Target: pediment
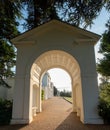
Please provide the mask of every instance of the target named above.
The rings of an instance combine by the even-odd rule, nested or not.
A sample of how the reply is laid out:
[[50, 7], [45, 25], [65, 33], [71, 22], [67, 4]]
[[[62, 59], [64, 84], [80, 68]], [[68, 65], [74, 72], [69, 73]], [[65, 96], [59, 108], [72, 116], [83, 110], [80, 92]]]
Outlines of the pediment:
[[40, 27], [37, 27], [20, 35], [15, 38], [11, 40], [12, 42], [15, 46], [19, 44], [23, 45], [21, 43], [31, 44], [35, 42], [36, 41], [40, 38], [43, 39], [44, 37], [48, 37], [48, 38], [53, 36], [53, 39], [58, 39], [56, 38], [61, 36], [59, 35], [64, 35], [64, 39], [66, 37], [72, 37], [74, 41], [79, 42], [89, 42], [89, 41], [93, 43], [94, 45], [100, 38], [100, 36], [96, 34], [85, 30], [77, 27], [75, 27], [69, 24], [56, 20], [51, 20], [51, 21], [39, 26]]

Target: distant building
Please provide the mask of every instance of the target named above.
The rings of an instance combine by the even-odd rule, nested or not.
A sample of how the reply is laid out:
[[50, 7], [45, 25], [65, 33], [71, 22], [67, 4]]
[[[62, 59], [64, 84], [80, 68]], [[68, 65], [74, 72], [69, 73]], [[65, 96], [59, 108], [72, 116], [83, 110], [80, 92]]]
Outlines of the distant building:
[[54, 87], [53, 89], [54, 86], [52, 82], [51, 83], [51, 78], [48, 72], [46, 72], [43, 77], [42, 80], [42, 88], [44, 91], [44, 99], [48, 99], [53, 97]]

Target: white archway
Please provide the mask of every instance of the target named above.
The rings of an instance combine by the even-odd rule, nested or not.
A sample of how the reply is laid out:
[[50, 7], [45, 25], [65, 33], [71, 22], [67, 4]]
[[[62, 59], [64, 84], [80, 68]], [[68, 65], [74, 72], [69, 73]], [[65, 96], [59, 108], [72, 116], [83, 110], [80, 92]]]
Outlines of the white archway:
[[95, 34], [70, 25], [56, 20], [53, 20], [49, 22], [38, 27], [19, 36], [12, 40], [13, 44], [17, 47], [18, 53], [17, 51], [16, 76], [14, 94], [12, 119], [11, 124], [23, 124], [30, 123], [33, 119], [32, 105], [33, 95], [32, 97], [33, 86], [37, 85], [36, 86], [39, 97], [37, 104], [37, 111], [41, 112], [41, 101], [40, 97], [41, 93], [40, 80], [42, 74], [47, 70], [51, 68], [58, 67], [63, 69], [67, 71], [71, 77], [72, 80], [73, 98], [74, 103], [73, 108], [74, 111], [77, 111], [77, 115], [80, 116], [80, 120], [84, 123], [97, 124], [102, 123], [102, 120], [99, 118], [97, 110], [98, 98], [98, 91], [97, 78], [95, 58], [94, 51], [94, 44], [99, 40], [100, 36]]
[[[67, 71], [71, 78], [72, 93], [73, 101], [73, 111], [78, 113], [76, 114], [81, 117], [79, 118], [82, 120], [84, 118], [83, 107], [82, 93], [81, 80], [80, 69], [79, 65], [75, 59], [74, 57], [67, 53], [63, 51], [57, 50], [51, 50], [53, 51], [48, 51], [40, 55], [34, 62], [32, 66], [31, 73], [31, 77], [35, 76], [35, 72], [36, 74], [36, 78], [37, 76], [36, 83], [38, 80], [38, 84], [41, 83], [40, 80], [43, 73], [48, 70], [52, 68], [58, 67], [63, 69]], [[40, 103], [41, 104], [41, 100], [40, 98], [39, 101], [40, 99], [39, 104], [40, 102], [39, 107], [40, 105], [39, 111], [40, 113], [42, 110]], [[32, 86], [33, 82], [31, 79], [31, 84], [30, 86]], [[41, 89], [42, 88], [39, 88], [39, 92]], [[40, 84], [39, 86], [41, 87]], [[30, 78], [32, 79], [34, 78]]]

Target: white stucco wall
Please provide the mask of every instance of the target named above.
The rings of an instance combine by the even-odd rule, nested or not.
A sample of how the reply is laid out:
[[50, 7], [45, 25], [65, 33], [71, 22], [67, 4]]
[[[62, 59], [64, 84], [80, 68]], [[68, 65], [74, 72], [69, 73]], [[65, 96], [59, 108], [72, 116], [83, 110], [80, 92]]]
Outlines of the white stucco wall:
[[[80, 117], [80, 120], [84, 123], [94, 123], [94, 124], [98, 123], [102, 123], [98, 116], [97, 109], [98, 97], [98, 93], [97, 78], [95, 62], [94, 47], [95, 42], [97, 42], [99, 38], [99, 36], [90, 32], [65, 24], [55, 20], [53, 20], [53, 21], [43, 25], [24, 34], [14, 39], [13, 38], [13, 42], [17, 48], [18, 49], [17, 54], [17, 63], [15, 89], [14, 94], [13, 113], [12, 122], [13, 124], [20, 123], [30, 123], [32, 120], [32, 90], [33, 82], [31, 73], [33, 64], [34, 64], [40, 68], [37, 79], [40, 80], [42, 74], [50, 68], [59, 67], [63, 68], [68, 71], [68, 72], [72, 78], [72, 90], [74, 90], [74, 87], [77, 86], [76, 90], [76, 98], [74, 97], [75, 102], [76, 102], [75, 106]], [[41, 85], [39, 81], [39, 96], [40, 94]], [[47, 52], [47, 58], [44, 54]], [[40, 57], [40, 55], [44, 55], [43, 56]], [[79, 97], [78, 99], [77, 97], [78, 95]], [[52, 56], [48, 55], [51, 54]], [[45, 59], [45, 64], [44, 62]]]

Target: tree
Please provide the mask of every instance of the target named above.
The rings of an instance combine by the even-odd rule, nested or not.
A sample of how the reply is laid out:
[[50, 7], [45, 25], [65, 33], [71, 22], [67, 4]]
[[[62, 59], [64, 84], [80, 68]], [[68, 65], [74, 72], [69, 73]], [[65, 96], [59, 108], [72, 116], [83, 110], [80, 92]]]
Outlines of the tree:
[[23, 4], [28, 7], [27, 8], [28, 16], [26, 20], [27, 20], [27, 24], [25, 24], [28, 29], [31, 29], [52, 19], [58, 19], [72, 24], [73, 25], [77, 26], [82, 25], [83, 27], [87, 27], [87, 25], [91, 25], [92, 24], [94, 19], [99, 15], [102, 8], [105, 4], [105, 2], [108, 6], [108, 2], [105, 0], [97, 0], [99, 1], [93, 0], [58, 0], [32, 0], [26, 1], [28, 0], [23, 0]]
[[10, 39], [14, 37], [19, 34], [18, 29], [17, 30], [18, 23], [16, 19], [21, 17], [20, 8], [21, 10], [21, 4], [19, 0], [14, 1], [10, 0], [4, 0], [0, 1], [0, 83], [2, 86], [9, 87], [9, 86], [4, 80], [5, 78], [13, 76], [15, 74], [12, 72], [12, 68], [15, 64], [15, 53], [14, 46], [10, 43]]
[[56, 87], [54, 85], [54, 96], [57, 96], [58, 95], [58, 91]]
[[107, 25], [106, 23], [107, 29], [102, 36], [102, 40], [101, 41], [99, 53], [101, 53], [103, 56], [103, 58], [99, 60], [99, 63], [97, 65], [97, 69], [99, 73], [103, 76], [105, 76], [109, 78], [110, 76], [110, 21], [108, 21]]
[[17, 27], [20, 24], [16, 21], [21, 17], [21, 12], [22, 6], [26, 6], [28, 14], [26, 27], [29, 29], [31, 29], [44, 23], [52, 19], [58, 19], [72, 24], [76, 26], [83, 25], [84, 25], [85, 28], [87, 25], [91, 25], [93, 21], [99, 14], [102, 8], [105, 4], [106, 2], [106, 7], [109, 12], [110, 2], [106, 0], [97, 0], [99, 1], [93, 0], [67, 0], [3, 0], [1, 1], [0, 2], [0, 49], [3, 49], [4, 51], [1, 50], [0, 57], [0, 71], [1, 69], [0, 76], [0, 81], [2, 84], [4, 80], [3, 79], [9, 76], [12, 76], [13, 74], [11, 70], [11, 69], [15, 63], [15, 54], [13, 45], [10, 43], [10, 39], [14, 37], [19, 34]]
[[60, 96], [65, 97], [71, 97], [71, 92], [69, 91], [65, 91], [65, 88], [64, 90], [60, 92]]
[[[104, 122], [109, 123], [110, 123], [110, 19], [109, 19], [106, 25], [107, 29], [103, 34], [102, 36], [99, 52], [100, 53], [103, 55], [103, 58], [99, 60], [99, 61], [97, 65], [97, 70], [102, 76], [102, 83], [100, 84], [100, 88], [99, 103], [98, 107], [99, 113], [99, 115], [103, 118]], [[108, 0], [106, 7], [109, 12], [110, 10], [110, 3]]]
[[105, 80], [106, 81], [103, 81], [100, 85], [100, 89], [99, 102], [98, 109], [99, 115], [103, 118], [104, 122], [105, 123], [110, 124], [110, 83]]
[[14, 75], [11, 69], [15, 64], [15, 60], [14, 57], [15, 59], [15, 54], [13, 46], [12, 46], [8, 44], [7, 43], [7, 42], [1, 39], [0, 42], [0, 71], [1, 69], [0, 74], [0, 85], [4, 86], [9, 87], [8, 84], [3, 80], [6, 79], [8, 77], [12, 77]]

